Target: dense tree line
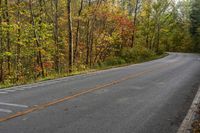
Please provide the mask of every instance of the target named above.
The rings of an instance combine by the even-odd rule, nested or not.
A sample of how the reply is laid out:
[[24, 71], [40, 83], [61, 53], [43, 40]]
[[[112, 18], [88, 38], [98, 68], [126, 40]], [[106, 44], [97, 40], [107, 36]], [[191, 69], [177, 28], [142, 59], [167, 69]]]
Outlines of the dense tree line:
[[199, 14], [200, 9], [200, 0], [193, 0], [192, 2], [185, 0], [179, 2], [171, 0], [0, 0], [0, 82], [4, 83], [9, 82], [13, 83], [22, 82], [33, 79], [34, 80], [40, 77], [45, 77], [51, 75], [60, 75], [67, 72], [78, 71], [98, 65], [107, 60], [114, 60], [118, 57], [122, 58], [126, 61], [136, 59], [137, 54], [141, 52], [147, 55], [161, 54], [166, 51], [177, 51], [190, 52], [199, 50], [199, 30], [200, 20]]
[[191, 15], [190, 13], [191, 25], [190, 32], [191, 32], [193, 43], [192, 41], [193, 47], [193, 51], [200, 52], [200, 0], [193, 0], [191, 4], [192, 4]]

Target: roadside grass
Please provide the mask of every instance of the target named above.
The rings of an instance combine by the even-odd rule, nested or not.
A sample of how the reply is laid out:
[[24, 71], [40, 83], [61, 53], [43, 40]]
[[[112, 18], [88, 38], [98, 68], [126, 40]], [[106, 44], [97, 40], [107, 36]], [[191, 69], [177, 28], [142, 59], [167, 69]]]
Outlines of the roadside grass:
[[135, 62], [127, 63], [125, 62], [121, 64], [111, 65], [103, 64], [94, 66], [93, 68], [88, 68], [82, 71], [75, 71], [71, 73], [57, 74], [53, 74], [46, 76], [48, 77], [41, 78], [43, 77], [36, 79], [38, 80], [34, 80], [32, 79], [27, 81], [21, 82], [20, 82], [13, 84], [9, 82], [6, 82], [6, 81], [2, 84], [0, 84], [0, 89], [3, 89], [16, 86], [24, 85], [28, 84], [37, 83], [50, 80], [61, 78], [72, 76], [78, 75], [85, 74], [92, 72], [103, 70], [109, 69], [113, 68], [122, 67], [135, 64], [142, 63], [158, 59], [163, 58], [169, 54], [166, 53], [161, 55], [156, 55], [146, 59], [134, 61]]

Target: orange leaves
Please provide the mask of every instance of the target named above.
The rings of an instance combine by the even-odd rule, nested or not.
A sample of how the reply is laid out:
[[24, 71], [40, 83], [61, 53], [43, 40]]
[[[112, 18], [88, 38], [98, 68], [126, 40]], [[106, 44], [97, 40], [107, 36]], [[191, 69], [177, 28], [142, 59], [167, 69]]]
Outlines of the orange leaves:
[[38, 73], [42, 71], [42, 68], [38, 65], [36, 65], [34, 69], [36, 73], [37, 72]]
[[[133, 24], [133, 22], [131, 18], [126, 14], [122, 12], [110, 10], [105, 7], [100, 8], [102, 9], [103, 10], [97, 10], [95, 13], [95, 14], [97, 18], [100, 22], [106, 22], [107, 24], [108, 25], [112, 27], [116, 30], [120, 32], [120, 34], [124, 34], [126, 35], [132, 33], [135, 28]], [[104, 9], [101, 8], [106, 8]]]
[[119, 27], [126, 28], [131, 29], [129, 28], [133, 29], [134, 27], [133, 26], [133, 22], [127, 17], [129, 16], [122, 16], [114, 15], [116, 16], [112, 16], [113, 20], [117, 23]]
[[[43, 65], [44, 69], [52, 69], [54, 64], [54, 62], [52, 61], [47, 61], [43, 62]], [[38, 73], [42, 72], [42, 69], [40, 65], [36, 65], [34, 68], [34, 71]]]
[[49, 69], [51, 69], [53, 67], [53, 63], [55, 62], [52, 61], [47, 61], [43, 63], [44, 67], [44, 68]]

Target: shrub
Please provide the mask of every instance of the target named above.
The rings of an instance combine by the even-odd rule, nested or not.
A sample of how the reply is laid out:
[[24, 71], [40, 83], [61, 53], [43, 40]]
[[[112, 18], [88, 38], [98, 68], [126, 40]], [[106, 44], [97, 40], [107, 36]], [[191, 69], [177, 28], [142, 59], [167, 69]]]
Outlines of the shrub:
[[108, 57], [104, 63], [103, 62], [104, 66], [112, 66], [117, 65], [124, 64], [127, 62], [125, 60], [120, 57], [109, 57], [109, 59]]
[[126, 48], [122, 50], [121, 54], [121, 58], [125, 60], [127, 62], [125, 63], [130, 63], [135, 62], [144, 61], [149, 59], [155, 56], [155, 53], [152, 51], [147, 49], [147, 48], [140, 46], [136, 45], [138, 46], [136, 46], [133, 48]]
[[104, 62], [98, 64], [98, 68], [99, 67], [113, 66], [118, 65], [131, 63], [135, 63], [144, 61], [152, 59], [156, 54], [152, 51], [142, 46], [138, 46], [138, 45], [133, 48], [124, 48], [121, 52], [116, 55], [118, 56], [111, 56], [107, 58]]

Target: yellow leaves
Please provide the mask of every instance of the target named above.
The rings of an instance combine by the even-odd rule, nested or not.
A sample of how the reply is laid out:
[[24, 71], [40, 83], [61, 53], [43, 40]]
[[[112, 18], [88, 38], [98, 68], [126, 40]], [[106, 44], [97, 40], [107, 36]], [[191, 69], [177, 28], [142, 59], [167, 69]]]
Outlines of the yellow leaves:
[[148, 14], [144, 11], [141, 12], [141, 17], [146, 17], [147, 15]]
[[169, 33], [169, 29], [167, 29], [163, 28], [162, 31], [167, 33], [168, 31]]
[[47, 53], [42, 47], [39, 47], [35, 48], [37, 52], [41, 52], [42, 55], [46, 55]]
[[43, 49], [40, 50], [40, 51], [42, 55], [46, 55], [47, 52]]
[[110, 44], [114, 42], [113, 38], [111, 37], [113, 36], [105, 36], [105, 38], [104, 38], [106, 42]]

